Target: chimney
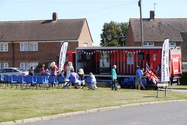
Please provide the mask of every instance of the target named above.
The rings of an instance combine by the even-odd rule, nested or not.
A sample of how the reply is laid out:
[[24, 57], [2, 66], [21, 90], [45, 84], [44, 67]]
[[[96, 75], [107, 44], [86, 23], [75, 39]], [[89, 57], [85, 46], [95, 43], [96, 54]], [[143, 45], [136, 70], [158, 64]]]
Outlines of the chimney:
[[153, 9], [151, 12], [150, 10], [150, 19], [151, 21], [154, 20], [154, 16], [155, 16]]
[[57, 13], [55, 12], [53, 12], [52, 19], [52, 21], [57, 21]]

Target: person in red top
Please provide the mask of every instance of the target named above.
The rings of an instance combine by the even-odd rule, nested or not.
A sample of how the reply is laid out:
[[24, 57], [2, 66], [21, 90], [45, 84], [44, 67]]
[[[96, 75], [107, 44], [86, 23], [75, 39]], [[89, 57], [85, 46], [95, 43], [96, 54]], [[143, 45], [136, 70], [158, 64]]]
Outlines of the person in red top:
[[45, 64], [42, 64], [41, 73], [41, 75], [45, 75]]

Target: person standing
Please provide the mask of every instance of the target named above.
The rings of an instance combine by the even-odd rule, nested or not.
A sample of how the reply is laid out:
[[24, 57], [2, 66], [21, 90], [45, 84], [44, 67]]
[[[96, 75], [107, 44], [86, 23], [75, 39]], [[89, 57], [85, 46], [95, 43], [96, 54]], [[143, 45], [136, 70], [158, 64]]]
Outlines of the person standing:
[[42, 64], [41, 71], [41, 75], [45, 75], [45, 64]]
[[29, 75], [34, 76], [34, 67], [30, 67], [32, 68], [29, 70]]
[[[30, 76], [34, 76], [34, 67], [31, 67], [30, 71], [29, 69], [29, 74]], [[31, 83], [31, 86], [35, 86], [37, 84], [35, 83]]]
[[73, 68], [72, 62], [68, 62], [68, 66], [66, 68], [66, 78], [69, 79], [71, 70], [75, 71], [74, 70], [74, 66]]
[[117, 75], [116, 70], [117, 66], [115, 65], [113, 65], [113, 67], [111, 71], [111, 75], [112, 83], [111, 89], [114, 90], [118, 91], [117, 90], [116, 82], [117, 80]]
[[50, 69], [51, 75], [57, 76], [58, 67], [56, 66], [55, 62], [52, 62], [50, 66]]
[[143, 79], [142, 75], [143, 77], [143, 72], [141, 67], [137, 67], [136, 74], [135, 84], [135, 88], [137, 88], [138, 85], [138, 90], [140, 90], [141, 85], [143, 88], [144, 89], [145, 89], [144, 85], [142, 83], [142, 77]]

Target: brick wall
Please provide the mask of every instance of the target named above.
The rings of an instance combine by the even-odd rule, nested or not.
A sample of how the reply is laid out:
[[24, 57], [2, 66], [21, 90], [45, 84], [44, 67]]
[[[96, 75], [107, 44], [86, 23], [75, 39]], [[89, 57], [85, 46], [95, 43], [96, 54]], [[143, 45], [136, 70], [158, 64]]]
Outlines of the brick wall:
[[[58, 56], [60, 52], [61, 44], [61, 42], [39, 42], [38, 45], [38, 51], [20, 51], [20, 43], [13, 43], [15, 44], [9, 43], [8, 46], [8, 52], [1, 52], [0, 61], [3, 62], [7, 62], [9, 63], [9, 67], [18, 67], [20, 66], [20, 62], [36, 62], [43, 63], [47, 62], [56, 61], [56, 56]], [[70, 52], [75, 52], [75, 48], [78, 46], [78, 42], [69, 42], [67, 51]], [[14, 46], [14, 52], [13, 49], [13, 44]]]
[[133, 34], [132, 29], [131, 23], [129, 23], [128, 30], [127, 38], [126, 45], [127, 46], [135, 46]]
[[87, 22], [85, 22], [83, 26], [82, 32], [81, 32], [79, 40], [79, 45], [77, 46], [82, 47], [84, 47], [84, 43], [88, 43], [87, 44], [88, 47], [92, 47], [92, 41], [93, 43], [92, 39], [88, 26]]

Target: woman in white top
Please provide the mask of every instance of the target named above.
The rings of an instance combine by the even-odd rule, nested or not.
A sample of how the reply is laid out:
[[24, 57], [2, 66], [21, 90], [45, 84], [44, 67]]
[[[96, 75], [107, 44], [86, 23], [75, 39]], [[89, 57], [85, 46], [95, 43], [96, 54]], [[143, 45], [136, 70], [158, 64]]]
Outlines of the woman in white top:
[[72, 62], [68, 62], [68, 66], [66, 68], [66, 78], [69, 79], [70, 75], [70, 71], [73, 70], [74, 70], [74, 68], [72, 64]]

